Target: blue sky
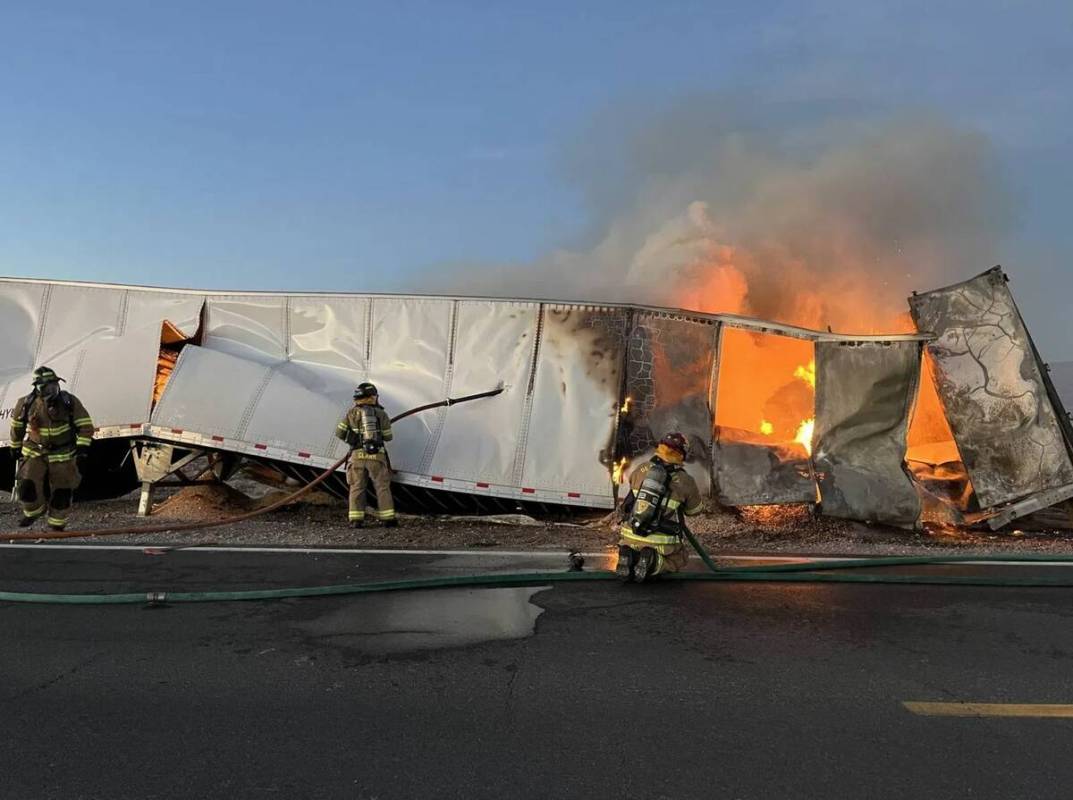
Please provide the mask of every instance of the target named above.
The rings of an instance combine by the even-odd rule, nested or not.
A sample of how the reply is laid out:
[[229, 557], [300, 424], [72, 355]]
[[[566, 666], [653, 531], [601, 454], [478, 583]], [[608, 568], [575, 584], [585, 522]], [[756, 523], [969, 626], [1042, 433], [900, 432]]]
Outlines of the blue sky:
[[1016, 204], [1015, 224], [999, 260], [1025, 273], [1016, 286], [1027, 312], [1039, 313], [1050, 342], [1069, 334], [1053, 294], [1054, 281], [1073, 284], [1064, 256], [1073, 251], [1073, 228], [1067, 221], [1072, 182], [1073, 3], [1009, 2], [693, 2], [389, 3], [331, 2], [28, 2], [0, 0], [0, 274], [219, 288], [370, 290], [419, 289], [423, 275], [445, 263], [521, 263], [594, 235], [595, 214], [573, 172], [569, 154], [602, 113], [627, 107], [642, 118], [695, 93], [732, 92], [773, 107], [829, 109], [927, 109], [991, 139]]

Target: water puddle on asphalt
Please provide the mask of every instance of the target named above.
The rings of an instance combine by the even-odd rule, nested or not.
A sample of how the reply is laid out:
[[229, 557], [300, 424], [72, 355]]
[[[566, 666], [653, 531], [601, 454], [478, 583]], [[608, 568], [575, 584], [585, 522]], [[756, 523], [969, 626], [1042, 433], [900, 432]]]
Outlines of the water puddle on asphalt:
[[536, 620], [544, 610], [530, 601], [534, 595], [550, 586], [494, 589], [458, 589], [387, 593], [354, 598], [343, 607], [298, 625], [305, 634], [323, 640], [325, 644], [382, 654], [457, 647], [489, 641], [522, 638], [534, 634]]

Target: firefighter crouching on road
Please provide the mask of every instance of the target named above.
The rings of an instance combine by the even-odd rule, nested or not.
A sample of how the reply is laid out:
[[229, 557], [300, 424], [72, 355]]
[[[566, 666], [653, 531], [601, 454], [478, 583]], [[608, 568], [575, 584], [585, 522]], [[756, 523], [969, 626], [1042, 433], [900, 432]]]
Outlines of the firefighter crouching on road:
[[61, 390], [59, 377], [49, 367], [35, 369], [32, 393], [18, 400], [13, 411], [10, 436], [12, 450], [20, 465], [17, 473], [18, 495], [24, 513], [18, 525], [26, 528], [47, 512], [48, 528], [58, 531], [65, 528], [73, 501], [73, 493], [80, 483], [81, 477], [76, 459], [88, 452], [94, 431], [93, 421], [81, 401], [72, 394]]
[[359, 385], [354, 392], [354, 405], [337, 427], [336, 436], [351, 446], [351, 452], [347, 472], [349, 491], [349, 521], [352, 528], [363, 528], [366, 512], [366, 481], [371, 479], [377, 498], [376, 515], [384, 527], [396, 527], [397, 523], [390, 483], [391, 470], [385, 446], [393, 437], [390, 419], [378, 402], [378, 392], [374, 384], [365, 382]]
[[621, 529], [616, 574], [625, 582], [644, 582], [659, 574], [679, 571], [688, 561], [688, 551], [683, 539], [684, 517], [698, 514], [702, 509], [702, 500], [696, 483], [682, 465], [688, 454], [688, 442], [681, 433], [674, 432], [666, 435], [659, 443], [652, 459], [635, 470], [630, 477], [631, 490], [623, 502], [624, 523]]

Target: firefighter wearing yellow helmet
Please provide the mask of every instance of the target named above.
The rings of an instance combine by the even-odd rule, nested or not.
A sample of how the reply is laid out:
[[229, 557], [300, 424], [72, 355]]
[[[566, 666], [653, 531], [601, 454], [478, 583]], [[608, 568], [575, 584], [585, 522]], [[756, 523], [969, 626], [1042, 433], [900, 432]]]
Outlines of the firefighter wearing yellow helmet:
[[397, 522], [391, 489], [391, 470], [385, 445], [393, 436], [390, 419], [379, 403], [378, 391], [374, 384], [365, 382], [359, 385], [354, 392], [354, 404], [337, 427], [336, 436], [351, 445], [351, 453], [347, 471], [349, 491], [349, 521], [352, 528], [363, 527], [366, 516], [366, 483], [371, 479], [377, 498], [377, 509], [374, 513], [384, 527], [396, 527]]
[[698, 514], [702, 509], [702, 499], [695, 480], [684, 470], [683, 464], [688, 454], [688, 442], [681, 433], [673, 432], [663, 437], [650, 461], [633, 471], [630, 477], [630, 491], [623, 503], [624, 522], [621, 529], [616, 573], [624, 582], [644, 582], [660, 574], [679, 571], [688, 561], [688, 553], [683, 537], [684, 517]]
[[19, 527], [29, 527], [38, 519], [45, 515], [49, 529], [59, 531], [66, 526], [73, 501], [73, 492], [80, 485], [81, 477], [76, 459], [88, 452], [94, 432], [93, 422], [81, 401], [72, 394], [61, 390], [59, 377], [49, 367], [41, 367], [34, 371], [33, 392], [18, 400], [13, 411], [10, 434], [11, 446], [20, 464], [17, 474], [19, 499], [23, 508]]

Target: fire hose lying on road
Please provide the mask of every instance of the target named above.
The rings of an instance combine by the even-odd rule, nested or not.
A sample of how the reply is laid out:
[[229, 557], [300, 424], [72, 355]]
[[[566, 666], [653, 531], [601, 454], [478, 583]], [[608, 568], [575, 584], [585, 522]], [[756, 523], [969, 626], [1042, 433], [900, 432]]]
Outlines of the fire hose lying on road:
[[[1045, 576], [1011, 577], [975, 575], [907, 574], [861, 574], [859, 570], [891, 567], [955, 565], [960, 563], [989, 564], [1016, 562], [1052, 562], [1073, 564], [1073, 557], [1035, 556], [1005, 556], [998, 558], [971, 556], [925, 557], [883, 557], [824, 561], [741, 568], [718, 568], [697, 541], [690, 537], [705, 563], [711, 565], [711, 571], [674, 573], [660, 579], [673, 582], [692, 582], [837, 583], [1039, 588], [1073, 588], [1073, 577], [1049, 577]], [[342, 596], [384, 592], [455, 588], [505, 588], [579, 582], [619, 580], [613, 571], [564, 571], [439, 577], [378, 582], [256, 590], [179, 592], [154, 591], [110, 594], [61, 594], [0, 591], [0, 602], [73, 605], [130, 604], [157, 606], [174, 603], [225, 602]], [[652, 591], [648, 587], [634, 591]]]

